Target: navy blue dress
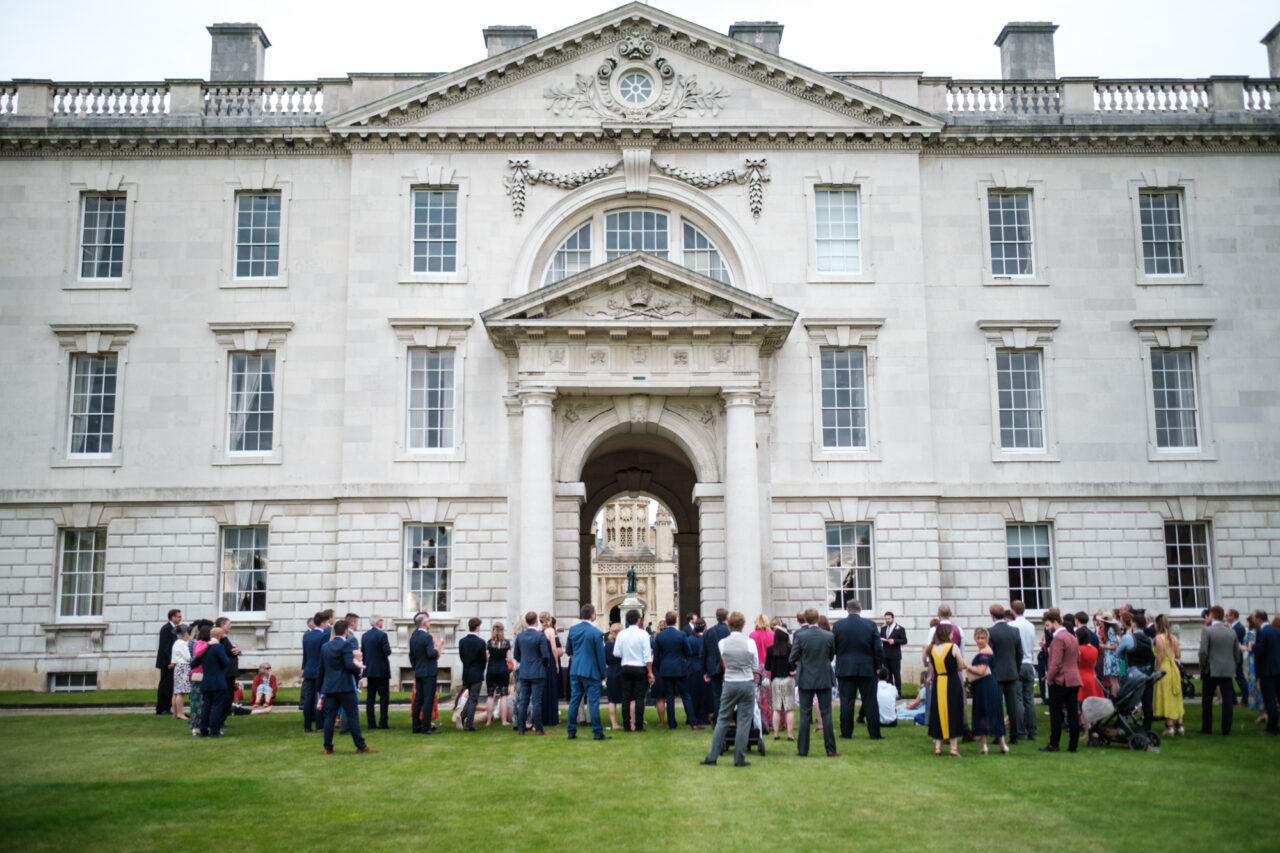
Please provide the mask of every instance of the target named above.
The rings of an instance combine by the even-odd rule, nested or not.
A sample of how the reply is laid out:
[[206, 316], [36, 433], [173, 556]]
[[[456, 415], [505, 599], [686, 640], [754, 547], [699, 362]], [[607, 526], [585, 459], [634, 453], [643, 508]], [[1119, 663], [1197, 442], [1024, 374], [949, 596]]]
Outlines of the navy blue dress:
[[972, 733], [976, 736], [986, 735], [990, 738], [997, 739], [1006, 735], [1003, 717], [1002, 699], [998, 684], [993, 673], [994, 663], [994, 655], [978, 654], [972, 660], [972, 666], [984, 665], [988, 667], [988, 674], [971, 684], [973, 698], [972, 717]]
[[[559, 679], [559, 673], [554, 661], [558, 659], [553, 655], [552, 660], [546, 671], [543, 695], [542, 722], [544, 726], [554, 726], [559, 724], [559, 697], [558, 693]], [[555, 642], [556, 649], [560, 649], [561, 645], [558, 635]]]

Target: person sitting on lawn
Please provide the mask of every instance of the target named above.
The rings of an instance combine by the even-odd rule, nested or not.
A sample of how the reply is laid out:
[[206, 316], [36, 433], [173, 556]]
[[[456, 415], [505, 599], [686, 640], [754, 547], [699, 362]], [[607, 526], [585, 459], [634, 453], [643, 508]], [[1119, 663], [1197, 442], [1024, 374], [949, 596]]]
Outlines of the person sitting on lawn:
[[898, 717], [896, 708], [897, 690], [894, 685], [888, 668], [883, 666], [877, 672], [878, 681], [877, 686], [877, 702], [880, 725], [882, 727], [896, 727]]
[[237, 682], [232, 693], [232, 698], [229, 707], [228, 716], [257, 715], [270, 713], [272, 709], [272, 705], [256, 706], [245, 706], [243, 703], [243, 689]]
[[254, 706], [262, 705], [269, 706], [273, 705], [277, 690], [277, 681], [271, 670], [271, 665], [267, 663], [261, 663], [252, 683], [251, 690]]

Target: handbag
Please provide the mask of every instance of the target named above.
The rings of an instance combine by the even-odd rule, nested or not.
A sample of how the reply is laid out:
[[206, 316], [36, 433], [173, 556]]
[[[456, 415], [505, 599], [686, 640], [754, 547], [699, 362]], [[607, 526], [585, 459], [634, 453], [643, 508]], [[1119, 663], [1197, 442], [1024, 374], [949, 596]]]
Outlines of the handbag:
[[202, 683], [204, 674], [201, 670], [201, 672], [192, 672], [190, 675], [190, 681], [194, 683]]

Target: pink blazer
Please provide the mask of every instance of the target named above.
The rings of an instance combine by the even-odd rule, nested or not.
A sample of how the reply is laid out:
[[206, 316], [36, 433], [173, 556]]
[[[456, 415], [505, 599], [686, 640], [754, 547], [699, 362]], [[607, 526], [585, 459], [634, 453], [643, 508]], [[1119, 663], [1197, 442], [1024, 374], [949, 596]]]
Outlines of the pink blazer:
[[1078, 669], [1079, 655], [1079, 647], [1076, 639], [1067, 629], [1062, 629], [1055, 633], [1049, 649], [1047, 674], [1046, 679], [1048, 683], [1072, 687], [1081, 687], [1082, 683]]

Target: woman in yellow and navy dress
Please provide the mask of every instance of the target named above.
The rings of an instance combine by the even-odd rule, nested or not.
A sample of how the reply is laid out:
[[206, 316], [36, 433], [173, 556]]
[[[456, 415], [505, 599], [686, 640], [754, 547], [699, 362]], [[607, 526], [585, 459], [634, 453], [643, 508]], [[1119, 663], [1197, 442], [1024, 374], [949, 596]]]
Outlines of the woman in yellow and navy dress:
[[930, 703], [928, 719], [928, 731], [935, 744], [935, 755], [942, 755], [942, 740], [950, 741], [950, 754], [959, 758], [958, 743], [963, 725], [964, 695], [961, 673], [967, 669], [953, 636], [954, 627], [947, 623], [941, 623], [935, 631], [933, 640], [926, 649], [926, 657], [933, 675], [933, 686], [930, 692]]

